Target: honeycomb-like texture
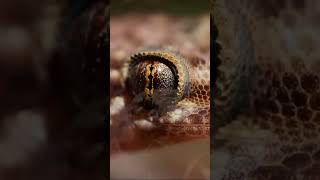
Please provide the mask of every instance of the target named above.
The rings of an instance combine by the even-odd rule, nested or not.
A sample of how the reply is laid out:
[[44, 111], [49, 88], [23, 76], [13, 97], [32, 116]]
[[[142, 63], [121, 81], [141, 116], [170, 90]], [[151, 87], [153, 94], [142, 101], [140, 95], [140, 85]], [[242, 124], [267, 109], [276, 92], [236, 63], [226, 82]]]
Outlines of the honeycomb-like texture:
[[[150, 14], [147, 16], [139, 14], [132, 14], [128, 15], [111, 17], [110, 24], [110, 66], [110, 127], [111, 153], [122, 151], [137, 150], [195, 139], [209, 137], [210, 119], [210, 60], [209, 56], [210, 50], [209, 35], [209, 15], [202, 15], [198, 17], [188, 17], [188, 24], [183, 17], [166, 16], [159, 14]], [[173, 106], [161, 107], [159, 109], [145, 110], [141, 107], [131, 104], [127, 95], [129, 94], [124, 82], [127, 76], [125, 64], [129, 61], [130, 56], [142, 50], [144, 51], [149, 47], [153, 50], [157, 47], [171, 50], [178, 55], [180, 54], [187, 62], [190, 80], [189, 93]], [[194, 23], [199, 24], [194, 27]]]
[[[215, 179], [226, 179], [230, 180], [247, 179], [319, 179], [319, 157], [318, 159], [320, 137], [319, 120], [320, 64], [319, 59], [320, 55], [316, 50], [320, 43], [320, 39], [316, 35], [319, 31], [319, 22], [314, 18], [319, 11], [319, 2], [310, 0], [300, 1], [286, 0], [282, 1], [244, 0], [212, 0], [212, 12], [215, 25], [217, 29], [218, 59], [218, 76], [216, 85], [215, 108], [223, 113], [215, 119], [219, 122], [226, 122], [223, 127], [218, 128], [216, 138], [224, 143], [213, 150], [213, 154], [224, 154], [213, 160], [214, 166], [220, 169], [212, 169]], [[243, 110], [235, 113], [236, 108]], [[229, 114], [236, 114], [230, 118]], [[219, 157], [225, 158], [219, 161]], [[248, 105], [245, 109], [241, 108]]]
[[318, 137], [319, 133], [319, 102], [319, 75], [311, 72], [300, 73], [286, 72], [281, 73], [270, 70], [266, 70], [257, 82], [258, 88], [255, 97], [255, 106], [258, 107], [257, 110], [258, 115], [264, 117], [256, 122], [264, 129], [269, 129], [278, 135], [282, 141], [290, 141], [293, 143], [300, 143], [307, 139], [313, 139]]
[[190, 70], [191, 88], [190, 95], [189, 99], [193, 102], [202, 106], [208, 106], [210, 103], [210, 84], [208, 83], [208, 79], [210, 79], [210, 69], [208, 68], [210, 65], [208, 62], [203, 59], [197, 58], [191, 58], [190, 63]]

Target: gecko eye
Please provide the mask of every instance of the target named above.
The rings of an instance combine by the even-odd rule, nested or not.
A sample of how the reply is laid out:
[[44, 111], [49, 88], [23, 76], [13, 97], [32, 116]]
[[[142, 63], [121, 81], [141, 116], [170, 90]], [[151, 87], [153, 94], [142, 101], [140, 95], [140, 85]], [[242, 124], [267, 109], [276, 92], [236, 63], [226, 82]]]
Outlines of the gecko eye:
[[133, 55], [130, 60], [128, 73], [127, 84], [129, 93], [138, 103], [143, 105], [146, 109], [150, 109], [155, 107], [171, 105], [175, 103], [180, 100], [188, 94], [189, 84], [189, 73], [187, 67], [183, 58], [171, 52], [165, 51], [144, 51]]

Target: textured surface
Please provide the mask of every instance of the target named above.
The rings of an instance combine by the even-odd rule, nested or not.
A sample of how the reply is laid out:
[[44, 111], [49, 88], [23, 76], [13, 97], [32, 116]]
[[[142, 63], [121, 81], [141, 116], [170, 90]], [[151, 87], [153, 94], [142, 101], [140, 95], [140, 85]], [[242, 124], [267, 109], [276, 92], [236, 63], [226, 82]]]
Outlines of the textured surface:
[[[209, 79], [209, 69], [210, 65], [209, 58], [209, 16], [205, 14], [201, 16], [190, 17], [186, 18], [153, 13], [147, 14], [138, 14], [129, 13], [124, 15], [111, 16], [110, 25], [110, 48], [111, 52], [110, 87], [110, 122], [111, 177], [124, 177], [123, 174], [117, 174], [117, 169], [121, 167], [127, 167], [122, 170], [130, 174], [138, 179], [145, 178], [183, 178], [183, 174], [186, 173], [185, 178], [192, 177], [199, 179], [208, 178], [208, 172], [204, 173], [204, 168], [209, 168], [209, 161], [201, 161], [201, 165], [196, 168], [196, 175], [190, 175], [188, 171], [188, 166], [194, 165], [198, 158], [208, 157], [209, 149], [209, 145], [208, 141], [191, 141], [187, 147], [193, 147], [182, 156], [183, 141], [189, 141], [193, 139], [204, 138], [208, 139], [209, 135], [209, 123], [210, 113], [209, 96], [210, 92]], [[170, 54], [176, 55], [178, 50], [178, 53], [186, 59], [190, 73], [190, 80], [192, 85], [190, 88], [190, 95], [178, 102], [178, 104], [161, 113], [157, 111], [153, 110], [146, 112], [139, 107], [133, 106], [130, 101], [126, 101], [126, 95], [128, 90], [125, 86], [124, 81], [126, 77], [125, 69], [125, 63], [129, 60], [130, 56], [149, 46], [155, 46], [174, 49]], [[123, 165], [123, 159], [127, 160]], [[172, 146], [169, 144], [177, 144]], [[189, 157], [187, 160], [185, 155]]]
[[[111, 18], [111, 40], [110, 45], [111, 49], [110, 92], [111, 97], [110, 118], [111, 141], [117, 143], [124, 148], [127, 146], [135, 146], [141, 142], [146, 146], [156, 142], [161, 144], [163, 143], [176, 142], [189, 139], [209, 136], [209, 120], [210, 100], [209, 69], [210, 65], [209, 58], [209, 41], [200, 42], [203, 47], [202, 50], [194, 44], [190, 43], [193, 41], [202, 41], [204, 37], [197, 37], [200, 30], [193, 28], [186, 33], [186, 29], [192, 27], [183, 27], [183, 20], [178, 20], [173, 17], [167, 17], [159, 15], [151, 15], [147, 17], [143, 17], [133, 14], [131, 16], [119, 17], [115, 17]], [[135, 115], [130, 108], [138, 111], [138, 107], [132, 107], [129, 102], [125, 102], [125, 94], [127, 90], [124, 85], [125, 73], [121, 73], [125, 68], [124, 63], [129, 60], [130, 56], [138, 51], [143, 47], [153, 46], [170, 46], [178, 49], [182, 56], [185, 56], [189, 71], [190, 77], [190, 95], [181, 100], [178, 104], [165, 112], [160, 114], [157, 112], [146, 112]], [[209, 34], [209, 25], [208, 16], [197, 19], [189, 19], [195, 23], [200, 23], [201, 28], [208, 28], [203, 32]], [[135, 24], [136, 29], [130, 28]], [[172, 31], [169, 36], [166, 32]], [[151, 115], [147, 113], [153, 113], [157, 115]], [[125, 131], [122, 135], [119, 131]]]
[[320, 41], [317, 35], [319, 31], [319, 22], [316, 17], [319, 17], [319, 3], [311, 0], [305, 1], [295, 1], [291, 0], [277, 1], [217, 0], [212, 2], [212, 16], [217, 32], [218, 68], [218, 78], [214, 89], [216, 93], [215, 97], [217, 125], [218, 129], [215, 133], [217, 142], [213, 152], [213, 164], [212, 175], [217, 179], [316, 179], [320, 177], [319, 170], [319, 124], [320, 118], [319, 113], [319, 78], [320, 68], [319, 53], [316, 49], [319, 45]]

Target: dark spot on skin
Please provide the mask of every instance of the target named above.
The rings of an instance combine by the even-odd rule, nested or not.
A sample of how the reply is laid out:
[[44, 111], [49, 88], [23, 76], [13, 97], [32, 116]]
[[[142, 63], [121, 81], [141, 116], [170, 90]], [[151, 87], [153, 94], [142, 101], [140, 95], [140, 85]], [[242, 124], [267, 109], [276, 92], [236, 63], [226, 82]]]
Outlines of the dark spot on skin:
[[320, 114], [318, 111], [315, 116], [314, 116], [312, 121], [317, 124], [320, 125]]
[[319, 89], [319, 78], [317, 76], [310, 73], [306, 74], [303, 74], [301, 77], [301, 85], [302, 87], [305, 91], [310, 93], [315, 92]]
[[313, 94], [311, 97], [310, 101], [310, 105], [313, 110], [320, 110], [320, 93], [315, 93], [317, 94]]
[[275, 133], [278, 135], [283, 135], [285, 131], [281, 128], [279, 127], [278, 127], [274, 130], [274, 134]]
[[278, 126], [282, 124], [283, 121], [281, 117], [276, 115], [272, 115], [274, 116], [271, 116], [270, 120], [273, 124]]
[[204, 89], [207, 91], [211, 90], [210, 89], [209, 85], [204, 85]]
[[286, 104], [284, 105], [282, 105], [282, 114], [287, 117], [293, 117], [295, 114], [295, 107], [292, 105], [288, 104], [288, 105]]
[[310, 143], [302, 145], [300, 149], [302, 152], [311, 153], [317, 148], [317, 145], [314, 143]]
[[289, 97], [286, 89], [282, 87], [278, 89], [277, 94], [277, 99], [280, 101], [278, 102], [285, 103], [289, 102]]
[[297, 153], [285, 158], [282, 162], [282, 164], [288, 168], [291, 169], [295, 170], [296, 169], [300, 169], [306, 166], [310, 163], [311, 163], [311, 159], [309, 155], [305, 153]]
[[292, 92], [291, 96], [293, 103], [297, 106], [305, 106], [307, 101], [307, 95], [306, 95], [303, 93], [299, 91], [296, 91], [296, 90]]
[[290, 120], [289, 118], [286, 122], [286, 127], [290, 129], [297, 128], [298, 128], [298, 124], [296, 120], [290, 118]]
[[320, 162], [320, 150], [316, 152], [315, 152], [312, 157], [313, 159], [314, 160]]
[[297, 114], [298, 118], [303, 121], [309, 121], [311, 119], [313, 112], [310, 110], [306, 108], [300, 108], [299, 110], [298, 108]]
[[282, 80], [284, 85], [289, 89], [295, 89], [298, 85], [298, 80], [296, 76], [292, 73], [284, 73]]

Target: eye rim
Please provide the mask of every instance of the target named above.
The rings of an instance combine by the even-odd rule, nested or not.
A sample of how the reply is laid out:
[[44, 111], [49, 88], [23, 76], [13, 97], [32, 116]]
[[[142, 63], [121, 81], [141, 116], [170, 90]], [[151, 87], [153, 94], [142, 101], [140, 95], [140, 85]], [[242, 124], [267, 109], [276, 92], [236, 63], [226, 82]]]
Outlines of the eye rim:
[[[127, 68], [127, 72], [131, 72], [129, 71], [134, 68], [138, 63], [146, 61], [158, 61], [164, 64], [169, 67], [172, 71], [174, 75], [177, 80], [177, 91], [175, 103], [181, 100], [185, 97], [189, 95], [190, 83], [189, 69], [185, 58], [177, 52], [173, 52], [172, 50], [164, 49], [158, 49], [154, 50], [143, 50], [136, 53], [130, 56], [130, 59]], [[128, 76], [126, 82], [130, 81], [130, 77]]]

